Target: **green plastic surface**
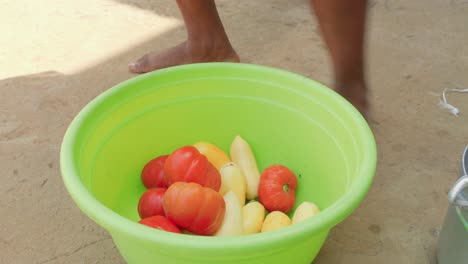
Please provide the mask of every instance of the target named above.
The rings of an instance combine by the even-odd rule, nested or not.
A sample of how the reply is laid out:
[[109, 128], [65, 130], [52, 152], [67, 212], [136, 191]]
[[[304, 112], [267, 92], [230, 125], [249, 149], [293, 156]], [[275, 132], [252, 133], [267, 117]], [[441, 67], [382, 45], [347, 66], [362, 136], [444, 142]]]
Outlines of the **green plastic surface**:
[[[90, 102], [77, 116], [67, 130], [61, 149], [61, 169], [66, 188], [81, 210], [110, 233], [122, 256], [131, 264], [170, 263], [225, 263], [283, 263], [287, 260], [293, 263], [310, 263], [319, 251], [330, 229], [348, 216], [359, 204], [367, 192], [374, 176], [376, 163], [376, 147], [372, 133], [362, 116], [345, 100], [330, 89], [310, 79], [281, 70], [256, 65], [223, 63], [206, 63], [174, 67], [142, 75], [117, 85]], [[249, 142], [256, 156], [260, 170], [277, 163], [288, 166], [297, 174], [299, 182], [296, 205], [303, 201], [313, 201], [323, 210], [319, 215], [308, 220], [277, 231], [237, 237], [206, 237], [175, 234], [149, 228], [138, 224], [137, 202], [144, 189], [139, 175], [145, 163], [156, 156], [169, 153], [178, 147], [204, 141], [214, 143], [228, 152], [230, 144], [238, 133]]]

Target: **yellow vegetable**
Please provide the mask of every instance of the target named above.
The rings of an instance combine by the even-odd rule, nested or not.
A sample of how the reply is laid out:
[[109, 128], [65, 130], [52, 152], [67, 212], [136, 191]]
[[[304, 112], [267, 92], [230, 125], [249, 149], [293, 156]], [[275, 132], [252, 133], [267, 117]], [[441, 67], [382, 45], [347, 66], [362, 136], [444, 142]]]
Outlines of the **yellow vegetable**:
[[258, 196], [258, 188], [260, 177], [260, 175], [256, 161], [252, 151], [248, 143], [243, 139], [237, 135], [231, 145], [230, 152], [232, 160], [235, 163], [240, 167], [246, 179], [247, 188], [246, 193], [247, 198], [251, 200]]
[[286, 227], [290, 225], [291, 225], [291, 221], [289, 217], [287, 215], [280, 211], [274, 211], [270, 213], [269, 213], [265, 219], [262, 226], [261, 232], [264, 232], [271, 231]]
[[238, 165], [232, 162], [229, 162], [222, 166], [220, 170], [221, 176], [221, 183], [220, 194], [224, 196], [227, 192], [232, 191], [235, 193], [239, 200], [240, 205], [242, 206], [245, 204], [246, 184], [245, 177], [242, 172]]
[[218, 170], [226, 163], [230, 161], [229, 157], [228, 156], [223, 150], [219, 148], [215, 145], [207, 142], [199, 142], [193, 145], [199, 152], [207, 157], [208, 161], [214, 165]]
[[305, 201], [300, 204], [296, 209], [293, 216], [292, 223], [294, 224], [300, 222], [316, 215], [320, 212], [320, 210], [317, 205], [313, 203]]
[[264, 206], [260, 203], [255, 201], [256, 202], [251, 202], [243, 206], [243, 220], [244, 234], [251, 234], [258, 233], [261, 231], [263, 222], [265, 218], [265, 210]]
[[224, 197], [226, 208], [225, 214], [223, 222], [221, 226], [215, 234], [215, 236], [234, 236], [243, 234], [242, 211], [242, 207], [239, 203], [237, 196], [230, 190]]

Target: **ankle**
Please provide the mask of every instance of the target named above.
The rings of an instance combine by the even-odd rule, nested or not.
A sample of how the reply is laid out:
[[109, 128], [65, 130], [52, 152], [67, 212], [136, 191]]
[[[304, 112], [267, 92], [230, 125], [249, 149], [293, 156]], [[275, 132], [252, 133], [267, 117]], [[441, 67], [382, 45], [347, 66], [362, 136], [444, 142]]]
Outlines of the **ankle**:
[[235, 52], [230, 43], [228, 39], [221, 36], [199, 36], [197, 37], [189, 37], [186, 43], [187, 52], [193, 57], [197, 58], [206, 59], [211, 59], [217, 57], [227, 56], [231, 55]]
[[367, 89], [366, 81], [362, 77], [360, 78], [336, 78], [334, 83], [336, 91], [337, 90], [349, 90], [357, 92], [362, 92], [366, 93]]
[[363, 79], [349, 79], [345, 80], [335, 80], [335, 91], [337, 92], [346, 98], [349, 99], [361, 101], [366, 101], [368, 96], [368, 91], [366, 83]]

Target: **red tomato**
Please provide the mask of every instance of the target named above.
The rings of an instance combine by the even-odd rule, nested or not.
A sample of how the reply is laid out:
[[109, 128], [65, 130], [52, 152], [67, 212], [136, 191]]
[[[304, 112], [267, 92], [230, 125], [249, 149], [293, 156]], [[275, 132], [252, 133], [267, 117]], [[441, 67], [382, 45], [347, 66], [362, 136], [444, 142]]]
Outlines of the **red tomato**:
[[163, 198], [167, 189], [163, 188], [153, 188], [147, 190], [141, 197], [139, 201], [138, 207], [138, 211], [141, 218], [145, 218], [157, 215], [164, 215], [163, 202]]
[[139, 223], [153, 228], [176, 233], [181, 233], [180, 229], [169, 220], [165, 217], [160, 215], [156, 215], [158, 216], [154, 216], [146, 218], [140, 220]]
[[286, 213], [291, 210], [295, 203], [295, 193], [297, 186], [297, 179], [293, 172], [286, 167], [281, 165], [272, 165], [264, 170], [261, 175], [259, 185], [258, 192], [259, 200], [268, 211], [280, 211]]
[[150, 188], [167, 188], [168, 186], [165, 179], [164, 172], [164, 165], [169, 155], [162, 155], [148, 162], [143, 169], [141, 176], [142, 181], [145, 187], [149, 189]]
[[217, 192], [210, 188], [202, 186], [196, 183], [176, 182], [169, 187], [164, 197], [163, 204], [167, 218], [180, 227], [185, 229], [198, 235], [212, 235], [219, 229], [224, 219], [226, 206], [223, 197]]
[[164, 168], [168, 185], [178, 182], [194, 182], [206, 187], [211, 188], [216, 191], [219, 191], [221, 184], [221, 176], [218, 170], [208, 161], [206, 157], [199, 152], [194, 146], [185, 146], [174, 151], [167, 159]]

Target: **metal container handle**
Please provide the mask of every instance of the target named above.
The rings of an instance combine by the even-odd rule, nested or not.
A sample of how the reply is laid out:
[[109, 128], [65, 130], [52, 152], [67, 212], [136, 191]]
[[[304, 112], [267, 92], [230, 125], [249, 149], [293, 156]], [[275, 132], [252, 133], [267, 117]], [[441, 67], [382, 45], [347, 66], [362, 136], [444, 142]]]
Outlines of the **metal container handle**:
[[456, 206], [464, 207], [468, 207], [468, 201], [467, 199], [468, 197], [464, 197], [462, 193], [464, 189], [468, 187], [468, 146], [467, 146], [464, 151], [462, 158], [462, 165], [461, 170], [462, 176], [464, 173], [464, 176], [460, 177], [449, 192], [448, 196], [450, 203]]
[[468, 187], [468, 175], [464, 175], [463, 177], [459, 178], [450, 191], [448, 195], [449, 200], [451, 204], [458, 206], [464, 207], [468, 207], [468, 200], [465, 199], [461, 194], [461, 193], [464, 189]]

